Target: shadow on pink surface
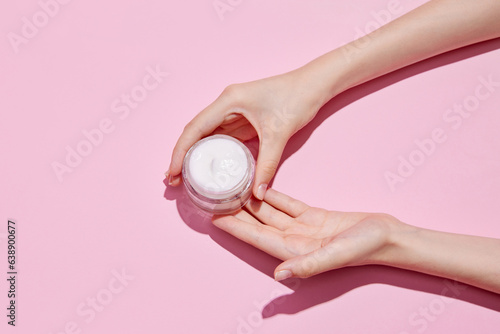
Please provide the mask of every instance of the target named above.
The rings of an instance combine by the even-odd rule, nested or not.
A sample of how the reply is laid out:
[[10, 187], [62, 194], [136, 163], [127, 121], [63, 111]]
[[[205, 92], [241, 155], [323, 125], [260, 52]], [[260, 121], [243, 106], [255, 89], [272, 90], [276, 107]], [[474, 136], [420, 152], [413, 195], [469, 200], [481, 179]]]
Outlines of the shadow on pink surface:
[[[371, 284], [383, 284], [435, 294], [438, 298], [444, 296], [467, 302], [500, 312], [500, 295], [474, 287], [429, 275], [389, 267], [373, 266], [354, 267], [339, 269], [306, 279], [281, 282], [286, 286], [293, 290], [292, 294], [279, 297], [267, 304], [262, 311], [263, 319], [278, 314], [294, 314], [311, 307], [334, 299], [356, 288]], [[500, 48], [500, 38], [470, 46], [443, 54], [399, 70], [344, 92], [325, 105], [313, 121], [291, 138], [282, 156], [281, 164], [303, 146], [314, 130], [327, 118], [351, 103], [365, 96], [412, 76], [449, 64], [495, 50]], [[210, 236], [214, 241], [233, 254], [250, 265], [273, 279], [273, 271], [280, 261], [216, 228], [211, 222], [210, 216], [199, 211], [191, 203], [182, 187], [168, 187], [164, 195], [167, 200], [176, 200], [178, 212], [183, 220], [191, 229]], [[254, 140], [249, 146], [253, 152], [258, 145]]]
[[319, 126], [329, 117], [355, 101], [410, 77], [423, 73], [436, 68], [457, 62], [483, 54], [500, 49], [500, 38], [479, 43], [448, 52], [414, 64], [375, 79], [346, 91], [338, 95], [324, 105], [315, 118], [306, 126], [290, 139], [284, 151], [279, 167], [294, 153], [303, 146], [314, 130]]

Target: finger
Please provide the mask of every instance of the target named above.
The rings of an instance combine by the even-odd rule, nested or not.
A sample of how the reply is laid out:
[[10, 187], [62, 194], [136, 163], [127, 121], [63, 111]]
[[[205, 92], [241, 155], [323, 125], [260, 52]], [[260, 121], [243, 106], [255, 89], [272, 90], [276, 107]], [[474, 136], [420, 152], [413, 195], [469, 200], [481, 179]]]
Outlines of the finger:
[[240, 114], [233, 114], [226, 116], [223, 122], [219, 127], [224, 130], [229, 131], [231, 131], [244, 125], [249, 123], [247, 119], [243, 116]]
[[213, 132], [224, 120], [225, 114], [225, 110], [229, 110], [230, 106], [230, 103], [228, 99], [221, 96], [215, 101], [196, 116], [187, 124], [179, 138], [173, 150], [171, 161], [167, 174], [168, 177], [174, 177], [180, 174], [184, 157], [194, 143]]
[[294, 218], [298, 217], [300, 215], [306, 211], [310, 207], [306, 204], [302, 202], [284, 194], [273, 189], [269, 189], [265, 195], [264, 200], [275, 208], [281, 211]]
[[270, 205], [265, 202], [257, 200], [258, 199], [251, 198], [248, 202], [245, 207], [249, 212], [261, 222], [267, 225], [274, 227], [279, 230], [283, 231], [293, 224], [293, 219], [289, 216]]
[[257, 135], [257, 133], [252, 125], [248, 123], [244, 125], [234, 129], [228, 130], [220, 127], [216, 129], [213, 133], [216, 134], [225, 134], [233, 137], [243, 142], [253, 138]]
[[271, 136], [262, 135], [260, 139], [259, 153], [258, 155], [256, 168], [255, 181], [253, 189], [253, 193], [256, 198], [260, 200], [263, 200], [269, 183], [275, 174], [285, 146], [286, 144], [286, 139], [275, 136]]
[[323, 240], [321, 247], [307, 254], [289, 259], [278, 266], [275, 270], [275, 277], [280, 278], [287, 275], [287, 272], [293, 276], [305, 278], [330, 270], [353, 265], [358, 265], [374, 263], [372, 255], [383, 247], [385, 240], [384, 233], [376, 228], [366, 228], [367, 225], [358, 224], [337, 235]]
[[296, 277], [305, 278], [343, 266], [342, 264], [346, 262], [346, 256], [339, 250], [341, 249], [338, 243], [331, 243], [305, 255], [297, 256], [285, 261], [276, 268], [274, 274], [276, 280], [279, 281], [291, 277]]
[[[169, 186], [173, 186], [175, 187], [179, 186], [182, 182], [182, 178], [180, 174], [175, 176], [171, 175], [167, 175], [168, 179], [168, 182]], [[168, 171], [167, 174], [169, 173]]]
[[[234, 217], [243, 222], [253, 225], [258, 228], [262, 227], [263, 225], [259, 220], [244, 210], [240, 210], [235, 213], [227, 215], [214, 215], [213, 218], [213, 222], [218, 221], [221, 219], [228, 217]], [[215, 225], [219, 227], [217, 224]]]
[[273, 256], [281, 259], [285, 259], [290, 257], [284, 245], [284, 241], [281, 235], [281, 232], [273, 227], [265, 225], [260, 223], [248, 213], [242, 210], [235, 215], [219, 216], [214, 216], [212, 219], [214, 225], [241, 240]]

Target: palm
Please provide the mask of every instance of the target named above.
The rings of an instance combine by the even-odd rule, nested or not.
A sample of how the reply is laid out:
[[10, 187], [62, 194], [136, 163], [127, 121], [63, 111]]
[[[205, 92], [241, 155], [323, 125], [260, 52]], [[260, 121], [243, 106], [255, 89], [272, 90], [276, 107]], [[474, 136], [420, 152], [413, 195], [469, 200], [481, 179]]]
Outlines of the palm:
[[308, 253], [328, 244], [333, 238], [351, 227], [360, 221], [367, 214], [349, 213], [330, 211], [319, 208], [310, 207], [294, 219], [294, 223], [284, 231], [285, 233], [284, 241], [290, 249], [294, 250], [295, 255], [302, 255]]
[[217, 226], [244, 241], [282, 260], [286, 260], [320, 250], [327, 250], [335, 253], [336, 267], [369, 263], [373, 258], [373, 254], [384, 244], [385, 236], [384, 232], [387, 226], [386, 217], [380, 214], [339, 212], [310, 207], [303, 203], [273, 190], [269, 190], [264, 202], [251, 200], [246, 206], [246, 210], [242, 210], [232, 216], [222, 216], [214, 218], [214, 222]]

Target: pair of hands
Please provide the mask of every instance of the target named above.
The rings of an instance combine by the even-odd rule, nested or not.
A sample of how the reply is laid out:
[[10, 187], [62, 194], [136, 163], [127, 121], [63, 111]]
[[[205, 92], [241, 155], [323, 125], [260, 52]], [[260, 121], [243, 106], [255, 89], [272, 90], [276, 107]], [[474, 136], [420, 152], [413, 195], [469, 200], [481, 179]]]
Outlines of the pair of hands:
[[329, 211], [312, 207], [266, 187], [275, 173], [285, 146], [291, 136], [309, 122], [329, 97], [311, 94], [311, 83], [300, 79], [304, 77], [300, 69], [283, 75], [243, 84], [234, 85], [227, 88], [218, 99], [201, 112], [186, 126], [173, 151], [171, 166], [166, 174], [170, 185], [176, 186], [181, 183], [181, 171], [183, 158], [191, 146], [203, 137], [214, 134], [226, 134], [243, 141], [259, 136], [260, 145], [253, 191], [254, 196], [244, 208], [233, 215], [213, 217], [213, 223], [230, 234], [284, 261], [275, 271], [275, 279], [281, 280], [291, 277], [308, 277], [332, 269], [348, 266], [380, 262], [390, 242], [389, 235], [397, 220], [390, 216], [382, 214], [352, 213]]
[[234, 236], [284, 261], [275, 270], [275, 280], [283, 280], [290, 277], [307, 277], [326, 271], [347, 266], [374, 264], [387, 265], [426, 273], [464, 282], [500, 294], [500, 271], [497, 255], [500, 251], [500, 243], [497, 239], [462, 235], [428, 230], [405, 224], [390, 215], [370, 213], [352, 213], [332, 211], [312, 207], [267, 187], [276, 170], [284, 148], [290, 137], [310, 121], [321, 107], [331, 96], [311, 87], [317, 80], [307, 82], [300, 69], [283, 75], [244, 84], [234, 85], [225, 90], [219, 98], [199, 114], [186, 126], [173, 151], [171, 166], [166, 174], [170, 185], [176, 186], [181, 183], [180, 173], [184, 156], [191, 146], [200, 139], [211, 134], [227, 134], [244, 141], [258, 136], [260, 145], [253, 191], [254, 196], [244, 208], [232, 215], [213, 217], [213, 223]]
[[170, 185], [175, 186], [181, 183], [180, 175], [184, 156], [192, 145], [200, 139], [212, 134], [226, 134], [243, 141], [258, 137], [260, 145], [253, 193], [255, 197], [244, 209], [230, 216], [214, 217], [214, 224], [241, 239], [284, 261], [275, 271], [275, 278], [279, 280], [292, 276], [306, 277], [334, 268], [366, 264], [383, 264], [449, 278], [500, 293], [500, 267], [498, 263], [500, 240], [428, 230], [407, 225], [388, 215], [378, 214], [334, 212], [311, 207], [266, 187], [275, 173], [284, 148], [290, 137], [308, 123], [323, 105], [340, 92], [424, 59], [477, 42], [500, 37], [500, 2], [491, 0], [432, 0], [394, 20], [368, 35], [319, 57], [302, 67], [289, 73], [257, 81], [229, 86], [219, 98], [201, 112], [186, 126], [173, 151], [170, 167], [166, 174]]

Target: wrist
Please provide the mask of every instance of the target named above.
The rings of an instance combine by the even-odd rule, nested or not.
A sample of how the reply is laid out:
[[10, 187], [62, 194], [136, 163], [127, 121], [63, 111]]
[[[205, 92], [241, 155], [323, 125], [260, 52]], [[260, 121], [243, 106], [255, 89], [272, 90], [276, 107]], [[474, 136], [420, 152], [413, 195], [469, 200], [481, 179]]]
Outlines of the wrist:
[[313, 60], [300, 68], [296, 70], [308, 87], [316, 93], [316, 99], [323, 105], [336, 96], [345, 91], [379, 76], [389, 71], [388, 69], [380, 69], [380, 66], [373, 60], [378, 58], [373, 55], [373, 50], [359, 48], [356, 40], [343, 46], [333, 50]]
[[418, 235], [422, 229], [411, 225], [406, 224], [394, 217], [389, 215], [385, 215], [386, 228], [385, 239], [383, 246], [376, 255], [373, 264], [377, 264], [401, 268], [406, 266], [404, 262], [409, 260], [409, 255], [415, 242], [418, 238]]
[[351, 69], [348, 60], [342, 54], [341, 49], [336, 49], [315, 59], [292, 72], [300, 84], [304, 91], [310, 92], [309, 98], [317, 103], [319, 109], [331, 99], [354, 85], [348, 80]]

